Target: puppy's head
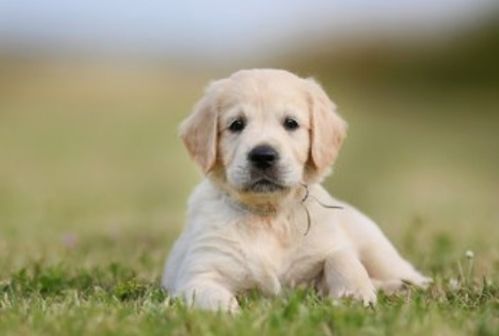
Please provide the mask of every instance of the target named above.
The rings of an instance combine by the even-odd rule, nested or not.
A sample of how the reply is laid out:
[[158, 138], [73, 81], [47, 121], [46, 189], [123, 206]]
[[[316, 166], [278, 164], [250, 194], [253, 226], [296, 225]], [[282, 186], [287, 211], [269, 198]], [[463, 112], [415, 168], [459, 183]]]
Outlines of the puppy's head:
[[208, 87], [204, 96], [197, 105], [192, 113], [181, 125], [180, 134], [192, 158], [200, 165], [204, 172], [226, 188], [241, 194], [271, 195], [287, 192], [305, 183], [317, 182], [327, 174], [338, 153], [346, 133], [346, 124], [336, 112], [335, 107], [319, 84], [311, 79], [303, 79], [283, 70], [244, 70], [235, 73], [228, 78], [213, 82]]

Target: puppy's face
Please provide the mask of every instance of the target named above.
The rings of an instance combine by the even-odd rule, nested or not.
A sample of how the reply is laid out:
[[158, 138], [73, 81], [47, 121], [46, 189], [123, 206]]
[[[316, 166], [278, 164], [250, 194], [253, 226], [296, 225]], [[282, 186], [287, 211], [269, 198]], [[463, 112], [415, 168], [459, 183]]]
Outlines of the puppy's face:
[[201, 166], [206, 173], [211, 172], [216, 181], [239, 194], [273, 194], [286, 192], [303, 183], [313, 182], [323, 176], [335, 158], [345, 134], [345, 124], [334, 110], [334, 106], [319, 85], [311, 80], [304, 80], [288, 72], [280, 70], [244, 70], [236, 73], [230, 77], [213, 83], [209, 86], [205, 95], [189, 118], [185, 121], [181, 129], [181, 135], [191, 155]]
[[219, 160], [225, 171], [227, 182], [231, 187], [241, 192], [260, 193], [266, 193], [283, 191], [299, 184], [303, 179], [303, 173], [308, 157], [310, 139], [309, 135], [310, 123], [310, 117], [305, 96], [295, 81], [273, 79], [269, 82], [250, 76], [238, 76], [233, 80], [237, 83], [226, 89], [219, 115]]

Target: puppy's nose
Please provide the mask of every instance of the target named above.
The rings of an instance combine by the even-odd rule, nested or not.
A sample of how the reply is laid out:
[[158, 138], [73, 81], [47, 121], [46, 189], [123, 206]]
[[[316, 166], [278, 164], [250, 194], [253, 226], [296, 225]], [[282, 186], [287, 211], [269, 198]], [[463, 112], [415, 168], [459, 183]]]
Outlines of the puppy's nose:
[[268, 145], [259, 145], [251, 150], [248, 155], [249, 161], [256, 167], [261, 169], [265, 169], [271, 167], [277, 161], [279, 157], [278, 153], [275, 149]]

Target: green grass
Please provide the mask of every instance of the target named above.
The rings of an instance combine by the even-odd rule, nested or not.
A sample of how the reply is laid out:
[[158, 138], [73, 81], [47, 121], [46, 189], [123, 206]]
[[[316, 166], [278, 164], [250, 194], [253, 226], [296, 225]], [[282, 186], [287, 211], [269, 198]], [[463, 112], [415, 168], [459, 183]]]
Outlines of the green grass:
[[[0, 332], [4, 335], [14, 335], [38, 333], [50, 335], [59, 334], [117, 334], [121, 335], [144, 334], [205, 334], [224, 335], [283, 334], [292, 335], [315, 334], [372, 334], [381, 335], [394, 334], [462, 334], [495, 335], [499, 326], [498, 303], [499, 287], [484, 280], [478, 283], [466, 276], [457, 278], [455, 283], [437, 275], [435, 284], [427, 291], [412, 289], [394, 296], [379, 295], [379, 304], [373, 309], [364, 307], [359, 303], [346, 300], [335, 302], [318, 297], [314, 292], [301, 290], [290, 292], [277, 299], [266, 299], [253, 292], [241, 297], [242, 313], [236, 316], [230, 316], [224, 313], [213, 313], [194, 311], [186, 308], [180, 301], [172, 300], [158, 286], [157, 282], [140, 278], [135, 268], [113, 263], [106, 266], [91, 268], [72, 267], [63, 264], [48, 267], [36, 263], [15, 273], [0, 285], [2, 315], [0, 319]], [[470, 260], [465, 267], [471, 267]]]
[[[499, 158], [497, 154], [497, 110], [499, 103], [497, 96], [472, 92], [414, 92], [397, 88], [388, 91], [343, 84], [329, 87], [350, 127], [349, 135], [333, 176], [326, 184], [333, 194], [354, 204], [374, 218], [404, 255], [436, 281], [428, 291], [412, 289], [394, 296], [380, 295], [376, 309], [367, 309], [349, 300], [333, 302], [319, 298], [311, 291], [291, 291], [278, 298], [262, 298], [256, 292], [241, 296], [242, 312], [236, 316], [190, 310], [161, 290], [159, 280], [168, 250], [183, 225], [186, 198], [200, 177], [177, 138], [176, 127], [199, 94], [203, 78], [184, 83], [169, 79], [120, 78], [119, 82], [136, 83], [117, 92], [109, 92], [109, 87], [120, 87], [119, 83], [79, 82], [72, 77], [70, 82], [51, 77], [40, 83], [24, 79], [18, 86], [9, 83], [9, 93], [0, 100], [0, 335], [158, 334], [269, 335], [340, 334], [403, 335], [495, 335], [499, 329], [498, 240]], [[464, 257], [467, 250], [474, 251], [474, 259]]]

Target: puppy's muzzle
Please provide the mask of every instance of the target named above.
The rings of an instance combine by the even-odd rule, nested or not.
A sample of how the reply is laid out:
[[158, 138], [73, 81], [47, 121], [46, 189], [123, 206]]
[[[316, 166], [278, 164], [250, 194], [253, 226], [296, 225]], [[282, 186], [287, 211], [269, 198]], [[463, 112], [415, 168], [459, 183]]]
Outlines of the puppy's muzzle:
[[265, 170], [273, 167], [279, 159], [279, 155], [277, 151], [272, 147], [268, 145], [259, 145], [254, 148], [248, 153], [248, 159], [254, 168], [261, 170]]

